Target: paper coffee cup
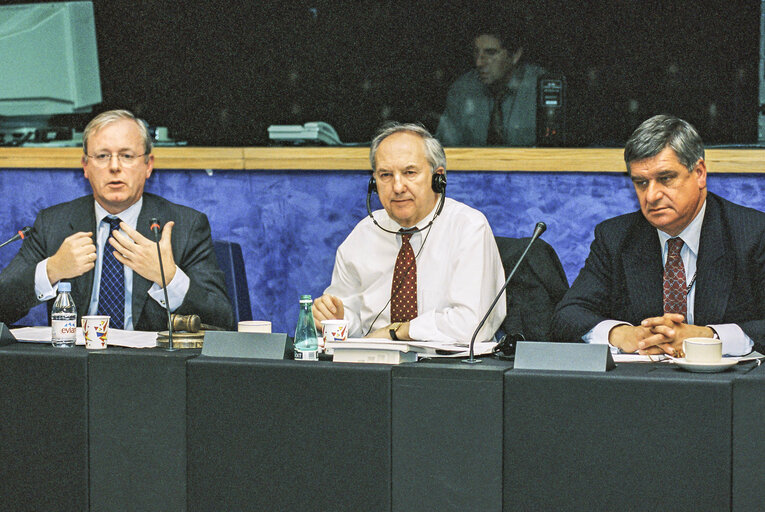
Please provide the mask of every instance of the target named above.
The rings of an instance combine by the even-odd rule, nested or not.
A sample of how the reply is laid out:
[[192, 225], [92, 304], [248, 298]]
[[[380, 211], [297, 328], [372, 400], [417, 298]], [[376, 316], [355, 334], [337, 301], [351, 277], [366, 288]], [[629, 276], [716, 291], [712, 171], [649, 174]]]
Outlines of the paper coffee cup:
[[696, 363], [718, 363], [722, 358], [722, 343], [720, 339], [696, 337], [698, 338], [688, 338], [683, 341], [683, 350], [685, 354], [685, 358], [687, 362]]
[[322, 320], [321, 322], [323, 330], [323, 337], [322, 335], [323, 346], [325, 346], [327, 342], [343, 342], [347, 341], [348, 335], [348, 321], [340, 319], [336, 320]]
[[251, 321], [240, 321], [238, 324], [238, 332], [268, 333], [271, 333], [271, 322], [269, 321], [249, 320]]
[[85, 340], [85, 345], [87, 349], [105, 349], [108, 345], [107, 343], [110, 317], [106, 316], [95, 315], [93, 316], [82, 316], [83, 333]]

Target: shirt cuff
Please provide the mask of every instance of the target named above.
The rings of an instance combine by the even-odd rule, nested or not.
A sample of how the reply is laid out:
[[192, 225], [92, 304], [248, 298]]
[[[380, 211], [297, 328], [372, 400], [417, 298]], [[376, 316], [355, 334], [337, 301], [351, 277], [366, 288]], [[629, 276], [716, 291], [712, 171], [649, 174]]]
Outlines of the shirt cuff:
[[56, 298], [58, 282], [54, 287], [50, 282], [47, 275], [47, 263], [49, 258], [46, 258], [37, 264], [35, 272], [35, 293], [38, 301], [45, 301]]
[[[591, 344], [609, 344], [609, 332], [615, 327], [621, 325], [632, 325], [627, 322], [614, 320], [604, 320], [599, 323], [588, 332], [582, 336], [582, 340], [586, 343]], [[611, 346], [612, 351], [618, 351], [617, 347]]]
[[[170, 304], [169, 310], [173, 312], [180, 307], [190, 286], [190, 278], [178, 267], [176, 267], [176, 272], [171, 282], [167, 284], [167, 293]], [[149, 295], [165, 309], [165, 299], [163, 290], [158, 284], [154, 283], [148, 292]]]
[[745, 355], [753, 350], [753, 340], [747, 336], [739, 325], [735, 324], [720, 324], [718, 325], [708, 325], [706, 326], [714, 330], [722, 341], [722, 349], [723, 355], [730, 356], [740, 356]]

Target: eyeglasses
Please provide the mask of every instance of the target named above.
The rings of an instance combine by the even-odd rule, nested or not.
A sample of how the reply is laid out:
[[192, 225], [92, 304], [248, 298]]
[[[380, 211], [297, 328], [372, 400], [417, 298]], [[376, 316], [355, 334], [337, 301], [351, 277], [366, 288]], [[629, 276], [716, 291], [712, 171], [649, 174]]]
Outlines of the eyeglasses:
[[121, 164], [126, 167], [130, 167], [138, 163], [138, 159], [146, 155], [145, 153], [137, 155], [129, 152], [125, 152], [116, 154], [106, 153], [100, 153], [93, 155], [86, 155], [92, 159], [97, 166], [104, 167], [110, 164], [113, 157], [117, 157]]

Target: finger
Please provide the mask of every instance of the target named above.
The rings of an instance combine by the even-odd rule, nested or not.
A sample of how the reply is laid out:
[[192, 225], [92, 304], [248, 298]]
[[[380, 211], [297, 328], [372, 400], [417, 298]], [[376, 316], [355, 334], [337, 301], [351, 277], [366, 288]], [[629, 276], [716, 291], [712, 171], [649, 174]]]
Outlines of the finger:
[[319, 320], [324, 320], [331, 319], [334, 317], [325, 304], [321, 303], [315, 303], [314, 306], [316, 309], [317, 315], [314, 316], [321, 318]]
[[[126, 254], [130, 251], [129, 246], [122, 243], [115, 237], [110, 237], [107, 242], [118, 252], [122, 255]], [[136, 245], [131, 241], [129, 241], [130, 246]], [[124, 241], [124, 236], [123, 239]]]
[[135, 272], [137, 272], [137, 271], [134, 264], [129, 259], [124, 256], [118, 251], [113, 251], [113, 254], [116, 260], [125, 266], [126, 266], [131, 269]]
[[651, 332], [654, 334], [660, 334], [670, 339], [674, 338], [676, 332], [674, 328], [664, 325], [659, 325], [651, 328]]
[[685, 317], [681, 314], [675, 313], [668, 313], [664, 315], [664, 318], [674, 323], [682, 323], [685, 321]]
[[644, 339], [638, 342], [638, 349], [645, 349], [649, 347], [658, 345], [663, 343], [667, 343], [668, 339], [664, 336], [660, 334], [655, 334]]
[[92, 238], [93, 233], [91, 232], [77, 232], [65, 238], [65, 242], [66, 240], [72, 241], [83, 238]]
[[172, 229], [174, 225], [174, 221], [170, 221], [165, 224], [162, 230], [161, 238], [160, 239], [160, 243], [170, 244], [171, 241]]
[[667, 325], [671, 322], [663, 316], [659, 317], [653, 317], [642, 320], [641, 325], [645, 327], [652, 327], [660, 325]]
[[136, 240], [128, 233], [123, 233], [116, 230], [111, 232], [111, 236], [110, 240], [114, 239], [118, 241], [122, 247], [128, 248], [131, 246], [137, 245]]
[[643, 350], [639, 350], [637, 354], [644, 355], [658, 355], [665, 354], [664, 350], [662, 350], [661, 346], [654, 346]]
[[333, 309], [333, 312], [336, 313], [342, 308], [343, 308], [343, 303], [341, 299], [335, 296], [329, 296], [329, 297], [331, 301]]
[[150, 241], [135, 229], [130, 226], [124, 222], [120, 222], [120, 228], [134, 243], [139, 244], [149, 243]]

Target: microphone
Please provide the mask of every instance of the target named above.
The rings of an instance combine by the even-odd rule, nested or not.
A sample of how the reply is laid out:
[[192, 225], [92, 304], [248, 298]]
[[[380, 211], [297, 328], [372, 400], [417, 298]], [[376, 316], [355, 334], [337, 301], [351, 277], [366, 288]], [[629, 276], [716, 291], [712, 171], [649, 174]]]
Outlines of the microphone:
[[20, 239], [24, 240], [23, 239], [34, 231], [32, 227], [26, 226], [17, 232], [17, 234], [1, 244], [0, 243], [0, 247], [2, 247]]
[[162, 284], [165, 300], [165, 307], [167, 312], [168, 322], [168, 351], [174, 351], [175, 349], [173, 343], [173, 328], [169, 306], [169, 302], [167, 290], [167, 286], [164, 272], [160, 247], [159, 243], [160, 241], [160, 224], [157, 218], [151, 218], [150, 229], [153, 233], [158, 253], [159, 262]]
[[525, 258], [532, 245], [546, 229], [546, 224], [543, 222], [538, 222], [535, 227], [532, 237], [524, 251], [511, 271], [504, 284], [493, 301], [485, 315], [479, 323], [477, 328], [472, 336], [470, 344], [469, 359], [461, 361], [464, 363], [471, 364], [481, 363], [481, 359], [474, 359], [474, 346], [476, 337], [481, 329], [503, 293], [509, 285], [510, 281]]

